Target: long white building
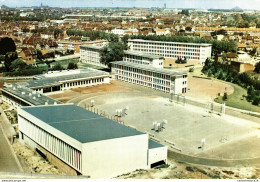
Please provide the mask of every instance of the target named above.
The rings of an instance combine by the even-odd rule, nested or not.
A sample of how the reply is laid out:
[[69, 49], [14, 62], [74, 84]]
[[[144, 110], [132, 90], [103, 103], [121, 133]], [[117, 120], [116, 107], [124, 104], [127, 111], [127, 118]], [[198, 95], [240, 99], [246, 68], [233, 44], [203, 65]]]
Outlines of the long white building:
[[33, 80], [22, 82], [12, 83], [1, 89], [2, 93], [2, 100], [15, 108], [22, 106], [31, 106], [49, 104], [57, 104], [61, 103], [50, 98], [45, 96], [51, 93], [58, 93], [68, 89], [86, 87], [110, 83], [110, 77], [108, 73], [102, 71], [91, 69], [83, 69], [81, 70], [69, 70], [57, 71], [49, 72], [45, 74], [35, 76]]
[[[143, 52], [137, 51], [131, 51], [127, 50], [129, 51], [124, 51], [124, 54], [123, 61], [130, 62], [138, 64], [152, 65], [151, 66], [159, 68], [163, 68], [163, 60], [164, 60], [163, 56], [154, 55], [152, 54], [148, 54]], [[90, 64], [103, 67], [107, 67], [108, 66], [100, 62], [101, 58], [100, 54], [100, 50], [103, 48], [99, 46], [87, 45], [83, 45], [85, 46], [80, 46], [80, 56], [81, 62]]]
[[137, 39], [129, 39], [128, 42], [129, 50], [132, 51], [139, 51], [157, 55], [169, 58], [175, 58], [177, 59], [178, 57], [183, 58], [187, 58], [187, 60], [195, 60], [199, 62], [201, 64], [203, 64], [208, 57], [211, 57], [212, 48], [212, 44], [207, 44], [201, 43], [203, 44], [192, 43], [174, 42], [156, 41]]
[[142, 65], [123, 61], [119, 61], [117, 62], [113, 62], [112, 65], [112, 77], [118, 80], [126, 81], [127, 82], [136, 84], [150, 88], [158, 90], [169, 93], [171, 92], [175, 94], [179, 94], [186, 93], [187, 91], [187, 74], [185, 73], [175, 71], [166, 69], [155, 68], [151, 66], [147, 65]]
[[90, 178], [108, 178], [115, 177], [120, 174], [128, 173], [137, 169], [146, 169], [150, 168], [152, 164], [163, 161], [166, 162], [167, 158], [167, 147], [150, 140], [148, 134], [143, 133], [101, 116], [71, 104], [62, 105], [23, 107], [18, 109], [18, 119], [20, 139], [24, 141], [36, 149], [40, 151], [45, 155], [51, 155], [56, 157], [59, 161], [68, 165], [79, 174], [90, 176]]

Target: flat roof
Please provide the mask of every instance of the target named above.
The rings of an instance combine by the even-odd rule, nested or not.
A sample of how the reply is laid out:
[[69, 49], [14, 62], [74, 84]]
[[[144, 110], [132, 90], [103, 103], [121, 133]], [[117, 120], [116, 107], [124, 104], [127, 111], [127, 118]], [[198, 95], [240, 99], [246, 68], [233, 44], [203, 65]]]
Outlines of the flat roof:
[[163, 147], [165, 146], [161, 144], [154, 141], [150, 139], [149, 140], [149, 147], [148, 148], [150, 149]]
[[51, 104], [58, 103], [56, 104], [61, 104], [63, 103], [58, 101], [43, 95], [26, 87], [17, 86], [14, 84], [13, 84], [9, 87], [2, 88], [2, 91], [6, 92], [26, 102], [36, 106], [39, 105], [43, 105], [47, 102], [49, 103], [47, 104]]
[[173, 44], [179, 44], [188, 45], [192, 45], [207, 46], [212, 46], [212, 44], [202, 43], [192, 43], [180, 42], [176, 42], [162, 41], [145, 40], [143, 39], [129, 39], [128, 42], [130, 41], [143, 42], [158, 43]]
[[148, 54], [143, 52], [137, 51], [131, 51], [127, 50], [123, 52], [126, 54], [128, 54], [138, 56], [144, 57], [152, 59], [159, 59], [164, 57], [162, 56], [152, 54]]
[[64, 71], [64, 75], [58, 75], [54, 77], [47, 77], [44, 75], [40, 75], [36, 76], [37, 80], [32, 80], [24, 82], [18, 82], [15, 84], [19, 85], [24, 86], [31, 88], [34, 88], [48, 86], [52, 86], [59, 85], [63, 82], [75, 80], [79, 80], [85, 78], [100, 77], [105, 76], [109, 76], [109, 74], [103, 71], [91, 69], [86, 69], [84, 70], [80, 70], [80, 72], [74, 72], [71, 74], [65, 74], [65, 72]]
[[112, 62], [112, 64], [115, 64], [124, 66], [128, 66], [134, 68], [142, 69], [142, 70], [155, 72], [169, 75], [174, 76], [188, 75], [186, 74], [188, 73], [180, 72], [176, 71], [162, 68], [156, 68], [152, 66], [148, 65], [137, 64], [129, 62], [123, 61], [115, 61], [117, 62]]
[[79, 107], [72, 104], [65, 104], [61, 105], [44, 106], [28, 107], [22, 107], [21, 109], [32, 115], [36, 117], [42, 121], [58, 130], [73, 138], [82, 143], [86, 143], [91, 142], [112, 139], [138, 135], [145, 134], [138, 131], [111, 120]]
[[104, 46], [88, 45], [81, 45], [80, 48], [89, 48], [93, 49], [98, 50], [102, 49]]

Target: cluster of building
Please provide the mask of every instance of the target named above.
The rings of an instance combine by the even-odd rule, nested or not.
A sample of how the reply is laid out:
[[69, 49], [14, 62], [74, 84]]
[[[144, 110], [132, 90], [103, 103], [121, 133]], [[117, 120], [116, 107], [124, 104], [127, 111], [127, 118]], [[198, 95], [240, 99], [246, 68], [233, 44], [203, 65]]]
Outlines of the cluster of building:
[[2, 88], [2, 100], [18, 110], [19, 139], [27, 143], [43, 155], [47, 157], [50, 162], [57, 166], [68, 174], [90, 176], [90, 178], [109, 178], [138, 169], [149, 169], [153, 165], [159, 162], [166, 162], [167, 158], [167, 147], [160, 144], [150, 139], [148, 133], [143, 133], [102, 116], [86, 110], [72, 104], [64, 104], [49, 97], [45, 94], [56, 93], [72, 88], [85, 87], [108, 83], [110, 82], [109, 75], [102, 71], [89, 69], [87, 70], [79, 70], [55, 72], [42, 75], [35, 76], [34, 80], [9, 84]]
[[[169, 42], [137, 40], [129, 40], [128, 44], [130, 48], [124, 52], [124, 56], [122, 61], [114, 62], [112, 64], [112, 75], [114, 79], [120, 80], [144, 86], [150, 88], [162, 91], [167, 93], [182, 94], [187, 92], [187, 74], [182, 72], [175, 71], [163, 68], [164, 62], [164, 57], [178, 57], [183, 58], [187, 56], [191, 59], [195, 59], [202, 64], [204, 63], [207, 58], [211, 56], [211, 44], [199, 44], [181, 43]], [[100, 51], [103, 47], [91, 46], [81, 46], [81, 62], [102, 66], [107, 66], [101, 62]]]

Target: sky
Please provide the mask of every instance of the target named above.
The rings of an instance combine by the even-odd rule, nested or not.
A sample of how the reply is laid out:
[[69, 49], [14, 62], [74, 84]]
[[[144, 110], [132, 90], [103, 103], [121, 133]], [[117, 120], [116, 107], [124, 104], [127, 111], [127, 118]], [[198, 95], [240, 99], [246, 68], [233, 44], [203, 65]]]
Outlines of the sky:
[[47, 5], [53, 7], [61, 7], [65, 8], [76, 7], [140, 7], [144, 8], [159, 7], [163, 7], [165, 2], [167, 8], [186, 8], [207, 9], [211, 8], [218, 9], [229, 9], [238, 6], [243, 9], [253, 9], [260, 10], [260, 0], [0, 0], [0, 5], [4, 4], [11, 7], [23, 7], [40, 6], [40, 4]]

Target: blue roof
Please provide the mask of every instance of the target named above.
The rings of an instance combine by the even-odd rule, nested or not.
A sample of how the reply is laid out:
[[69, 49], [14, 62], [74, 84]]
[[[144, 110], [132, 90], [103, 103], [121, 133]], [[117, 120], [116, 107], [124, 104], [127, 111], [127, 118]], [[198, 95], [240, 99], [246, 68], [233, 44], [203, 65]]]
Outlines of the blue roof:
[[149, 147], [147, 148], [151, 149], [156, 148], [165, 147], [163, 145], [154, 141], [150, 139], [149, 140]]
[[85, 143], [110, 139], [125, 137], [143, 134], [143, 133], [133, 129], [125, 126], [116, 122], [79, 107], [71, 104], [72, 105], [57, 105], [47, 106], [27, 107], [23, 107], [22, 109], [32, 115], [60, 131], [77, 140], [82, 143]]

